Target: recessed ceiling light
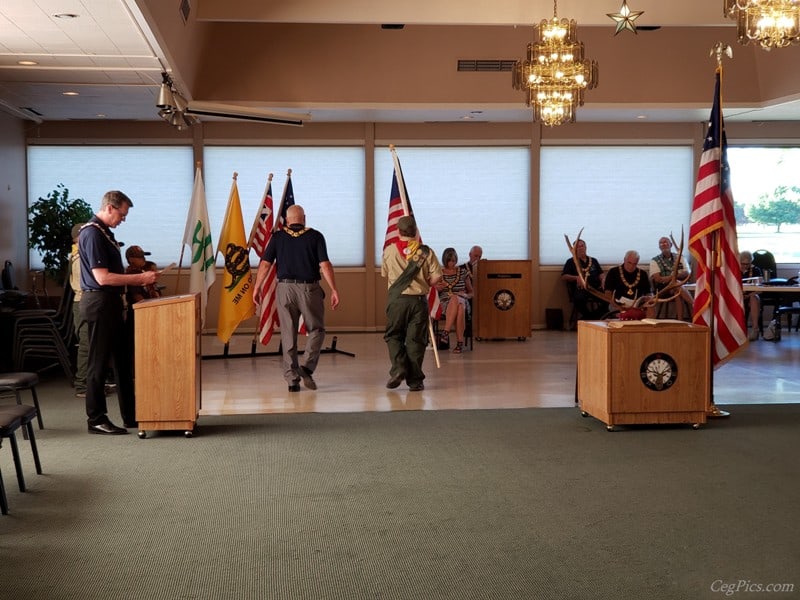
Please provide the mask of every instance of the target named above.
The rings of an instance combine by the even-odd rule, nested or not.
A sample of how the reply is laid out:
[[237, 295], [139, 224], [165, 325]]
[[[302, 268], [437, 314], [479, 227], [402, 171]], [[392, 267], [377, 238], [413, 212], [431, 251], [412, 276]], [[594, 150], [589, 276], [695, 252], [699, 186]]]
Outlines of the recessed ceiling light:
[[35, 61], [31, 60], [21, 60], [16, 63], [22, 66], [31, 66], [38, 65], [39, 63]]
[[77, 18], [80, 16], [78, 14], [70, 13], [60, 13], [52, 15], [56, 18], [61, 19], [72, 19]]
[[635, 118], [641, 120], [646, 120], [647, 118], [647, 116], [645, 115], [639, 115]]
[[100, 118], [106, 118], [107, 116], [106, 114], [100, 113], [95, 115], [97, 116], [95, 117]]
[[66, 91], [61, 93], [63, 94], [61, 95], [70, 96], [78, 96], [79, 94], [79, 92], [73, 91]]

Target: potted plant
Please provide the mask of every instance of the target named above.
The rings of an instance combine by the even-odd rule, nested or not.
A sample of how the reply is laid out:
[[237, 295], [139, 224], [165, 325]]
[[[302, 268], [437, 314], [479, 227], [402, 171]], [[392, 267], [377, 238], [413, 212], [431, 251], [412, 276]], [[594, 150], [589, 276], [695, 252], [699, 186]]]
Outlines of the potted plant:
[[54, 280], [61, 282], [67, 271], [72, 242], [71, 229], [74, 224], [88, 221], [93, 215], [92, 207], [84, 200], [79, 198], [69, 198], [69, 190], [62, 184], [58, 184], [55, 189], [44, 198], [40, 198], [29, 206], [29, 247], [39, 252], [42, 256], [45, 273]]

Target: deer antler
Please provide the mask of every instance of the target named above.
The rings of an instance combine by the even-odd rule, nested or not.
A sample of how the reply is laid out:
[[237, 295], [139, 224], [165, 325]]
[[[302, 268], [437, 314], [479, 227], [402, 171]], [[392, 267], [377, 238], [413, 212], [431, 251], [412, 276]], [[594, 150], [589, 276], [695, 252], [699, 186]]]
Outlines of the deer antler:
[[682, 256], [684, 248], [684, 232], [682, 227], [680, 244], [676, 243], [674, 237], [670, 234], [672, 245], [678, 249], [677, 256], [673, 266], [671, 275], [667, 284], [654, 295], [647, 299], [642, 303], [642, 307], [649, 308], [654, 306], [659, 303], [663, 303], [671, 301], [677, 298], [681, 294], [682, 288], [690, 276], [688, 275], [682, 279], [677, 278], [682, 266]]
[[582, 227], [576, 238], [575, 242], [571, 242], [569, 238], [566, 234], [564, 236], [575, 266], [580, 289], [581, 287], [594, 296], [611, 305], [616, 305], [613, 300], [613, 293], [609, 291], [603, 291], [593, 288], [586, 279], [580, 266], [580, 261], [577, 255], [576, 246], [581, 239]]

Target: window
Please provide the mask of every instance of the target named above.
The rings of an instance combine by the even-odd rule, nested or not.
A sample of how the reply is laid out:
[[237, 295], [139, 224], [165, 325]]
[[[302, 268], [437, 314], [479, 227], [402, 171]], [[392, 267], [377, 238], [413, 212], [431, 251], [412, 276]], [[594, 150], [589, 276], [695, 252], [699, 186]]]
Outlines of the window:
[[[404, 147], [397, 151], [409, 197], [423, 241], [433, 248], [439, 258], [446, 247], [455, 247], [461, 263], [467, 260], [469, 249], [474, 245], [480, 245], [486, 259], [529, 259], [529, 226], [530, 150], [526, 147]], [[386, 147], [375, 150], [375, 263], [380, 265], [387, 224], [390, 191], [394, 167], [391, 153]]]
[[[738, 241], [739, 249], [753, 251], [761, 249], [770, 250], [778, 263], [800, 263], [800, 185], [797, 174], [800, 170], [800, 148], [728, 147], [728, 157], [731, 173], [731, 188], [736, 209]], [[765, 210], [752, 213], [753, 209], [761, 202]], [[784, 199], [795, 205], [783, 204]]]
[[304, 206], [308, 226], [320, 230], [325, 236], [331, 261], [335, 267], [364, 266], [364, 249], [365, 205], [364, 196], [365, 164], [363, 147], [254, 147], [206, 146], [205, 151], [205, 183], [212, 231], [220, 232], [230, 193], [233, 173], [238, 172], [237, 184], [246, 231], [248, 236], [263, 197], [269, 173], [273, 173], [272, 187], [274, 211], [278, 212], [287, 178], [287, 169], [292, 169], [292, 184], [296, 203]]
[[[29, 146], [28, 151], [28, 194], [30, 199], [45, 197], [62, 182], [68, 190], [70, 198], [82, 198], [97, 211], [104, 192], [118, 188], [130, 197], [134, 205], [129, 218], [115, 229], [115, 237], [127, 245], [139, 245], [152, 254], [150, 258], [162, 266], [178, 260], [193, 183], [193, 156], [191, 147], [105, 146]], [[31, 268], [42, 268], [41, 256], [32, 250], [30, 257]]]
[[693, 155], [691, 147], [625, 146], [562, 147], [546, 146], [541, 151], [540, 228], [540, 262], [544, 265], [562, 265], [570, 257], [564, 236], [573, 241], [582, 228], [589, 254], [604, 264], [620, 264], [627, 249], [634, 249], [640, 253], [642, 263], [658, 253], [658, 238], [671, 233], [679, 241], [683, 227], [687, 257], [690, 218], [694, 191]]

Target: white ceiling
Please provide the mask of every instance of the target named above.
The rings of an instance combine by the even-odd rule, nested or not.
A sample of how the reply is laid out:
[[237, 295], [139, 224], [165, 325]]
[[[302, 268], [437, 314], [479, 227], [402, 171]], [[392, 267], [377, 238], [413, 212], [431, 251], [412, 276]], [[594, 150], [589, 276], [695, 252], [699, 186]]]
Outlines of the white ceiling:
[[[0, 110], [43, 120], [100, 119], [157, 120], [155, 105], [162, 70], [169, 67], [134, 0], [1, 0], [0, 5]], [[224, 4], [228, 19], [232, 13], [242, 20], [293, 22], [469, 24], [529, 24], [552, 15], [553, 5], [550, 0], [524, 0], [495, 3], [479, 0], [406, 0], [401, 3], [372, 0], [296, 0], [289, 2], [274, 0], [226, 0]], [[455, 106], [432, 110], [426, 107], [344, 106], [317, 105], [308, 110], [315, 122], [341, 121], [404, 122], [459, 121], [468, 116], [478, 121], [515, 122], [530, 120], [530, 111], [521, 104], [496, 107], [471, 116], [469, 107]], [[631, 0], [631, 9], [646, 11], [636, 25], [717, 25], [729, 23], [722, 16], [722, 0]], [[708, 109], [653, 108], [587, 105], [579, 110], [581, 122], [607, 122], [630, 121], [643, 116], [654, 122], [702, 121], [708, 117]], [[620, 0], [561, 1], [558, 15], [577, 19], [581, 25], [605, 25], [613, 31], [614, 24], [604, 13], [619, 11]], [[726, 120], [800, 120], [800, 101], [766, 108], [752, 107], [726, 111]], [[205, 1], [194, 7], [200, 17], [215, 18], [214, 11], [221, 2]], [[77, 18], [57, 18], [57, 14], [76, 14]], [[36, 61], [34, 66], [20, 66], [22, 60]], [[301, 112], [288, 106], [277, 110]], [[78, 96], [65, 96], [64, 92], [77, 92]]]

